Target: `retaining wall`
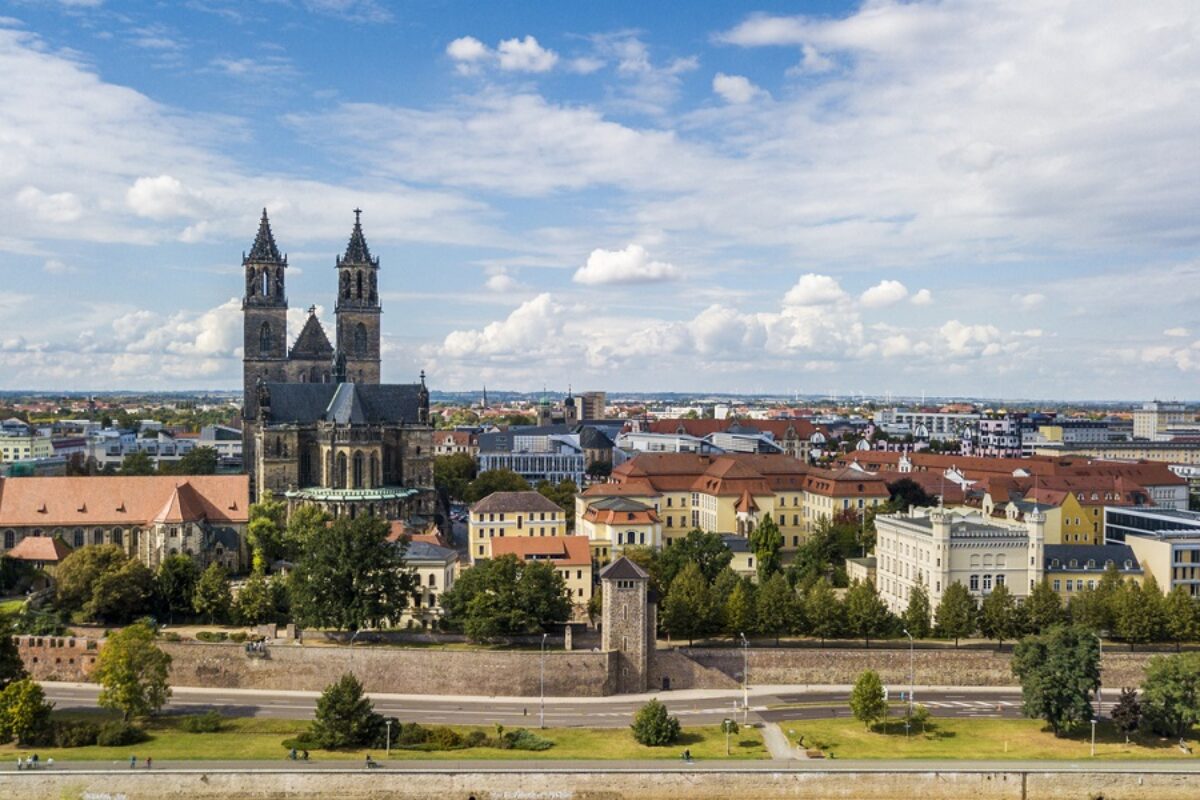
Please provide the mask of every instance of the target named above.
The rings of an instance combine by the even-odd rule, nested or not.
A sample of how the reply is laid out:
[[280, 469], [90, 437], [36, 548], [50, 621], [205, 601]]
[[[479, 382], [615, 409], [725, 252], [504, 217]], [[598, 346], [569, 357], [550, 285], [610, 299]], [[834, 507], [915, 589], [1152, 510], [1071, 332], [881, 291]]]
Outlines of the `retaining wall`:
[[337, 797], [341, 800], [632, 800], [726, 800], [734, 797], [755, 800], [843, 800], [888, 798], [892, 800], [1073, 800], [1104, 797], [1125, 800], [1173, 800], [1194, 796], [1194, 777], [1185, 773], [1049, 771], [1027, 772], [1018, 770], [970, 771], [797, 770], [793, 771], [747, 770], [685, 772], [668, 766], [655, 770], [506, 772], [430, 770], [418, 772], [387, 769], [367, 772], [225, 772], [196, 770], [130, 773], [117, 771], [106, 773], [39, 772], [6, 774], [0, 781], [0, 800], [118, 800], [183, 800], [217, 798], [224, 800], [264, 800]]

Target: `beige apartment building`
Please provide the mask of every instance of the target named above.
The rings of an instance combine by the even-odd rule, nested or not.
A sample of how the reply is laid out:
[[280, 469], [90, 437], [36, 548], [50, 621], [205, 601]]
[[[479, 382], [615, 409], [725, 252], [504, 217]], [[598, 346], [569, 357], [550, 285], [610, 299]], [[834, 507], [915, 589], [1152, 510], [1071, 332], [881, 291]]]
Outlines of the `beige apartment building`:
[[474, 504], [469, 511], [469, 546], [472, 564], [477, 560], [492, 558], [492, 544], [496, 539], [562, 537], [566, 535], [566, 514], [558, 505], [536, 491], [496, 492]]

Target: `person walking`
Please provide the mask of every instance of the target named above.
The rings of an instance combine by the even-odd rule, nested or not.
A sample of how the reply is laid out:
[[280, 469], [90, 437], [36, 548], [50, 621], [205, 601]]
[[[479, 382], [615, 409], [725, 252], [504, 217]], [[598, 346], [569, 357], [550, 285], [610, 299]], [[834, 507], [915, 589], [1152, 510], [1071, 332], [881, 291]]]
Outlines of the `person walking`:
[[146, 767], [148, 770], [152, 768], [152, 757], [148, 756], [146, 759]]
[[130, 759], [130, 769], [136, 769], [137, 756], [131, 754]]

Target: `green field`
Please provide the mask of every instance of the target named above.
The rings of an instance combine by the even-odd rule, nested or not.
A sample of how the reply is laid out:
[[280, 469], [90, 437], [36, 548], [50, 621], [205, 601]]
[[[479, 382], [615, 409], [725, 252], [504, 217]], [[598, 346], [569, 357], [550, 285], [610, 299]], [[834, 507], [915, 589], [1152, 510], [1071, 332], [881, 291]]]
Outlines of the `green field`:
[[[780, 726], [796, 744], [822, 750], [826, 755], [841, 759], [1011, 759], [1015, 760], [1060, 759], [1090, 759], [1090, 725], [1067, 737], [1057, 738], [1042, 721], [1028, 719], [934, 718], [923, 734], [918, 727], [906, 738], [903, 721], [890, 720], [885, 732], [866, 730], [863, 724], [851, 718], [780, 722]], [[1130, 744], [1107, 722], [1097, 726], [1096, 757], [1108, 760], [1130, 760], [1195, 757], [1181, 752], [1176, 741], [1150, 737], [1133, 737]], [[1195, 750], [1199, 745], [1193, 737], [1187, 743]]]
[[[11, 745], [0, 746], [0, 759], [15, 761], [18, 755], [28, 756], [36, 751], [42, 761], [51, 756], [57, 761], [128, 761], [130, 755], [161, 760], [284, 760], [288, 753], [281, 743], [307, 729], [306, 721], [238, 718], [226, 720], [221, 732], [204, 734], [190, 733], [178, 729], [178, 719], [168, 717], [153, 721], [147, 727], [149, 741], [127, 747], [21, 748]], [[392, 759], [432, 760], [678, 759], [684, 747], [689, 748], [696, 759], [725, 759], [725, 738], [717, 726], [685, 728], [678, 743], [662, 748], [645, 747], [635, 742], [629, 729], [560, 729], [532, 730], [555, 743], [552, 748], [538, 752], [481, 748], [431, 752], [392, 750]], [[732, 759], [760, 759], [769, 757], [760, 733], [752, 728], [732, 736]], [[383, 757], [380, 749], [335, 752], [311, 751], [313, 760], [362, 760], [369, 751], [376, 758]], [[461, 735], [477, 729], [493, 735], [494, 729], [452, 726]]]

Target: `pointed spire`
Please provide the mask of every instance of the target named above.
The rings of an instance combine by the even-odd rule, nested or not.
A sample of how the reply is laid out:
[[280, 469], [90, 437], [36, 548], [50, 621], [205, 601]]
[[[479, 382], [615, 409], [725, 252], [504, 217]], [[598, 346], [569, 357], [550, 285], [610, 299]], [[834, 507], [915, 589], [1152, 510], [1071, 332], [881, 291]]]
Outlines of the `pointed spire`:
[[279, 263], [284, 261], [274, 239], [266, 209], [264, 206], [258, 230], [250, 252], [246, 257], [246, 261], [261, 261]]
[[355, 217], [355, 224], [341, 263], [360, 264], [369, 264], [374, 263], [372, 258], [362, 230], [360, 217], [362, 212], [360, 208], [354, 209]]

